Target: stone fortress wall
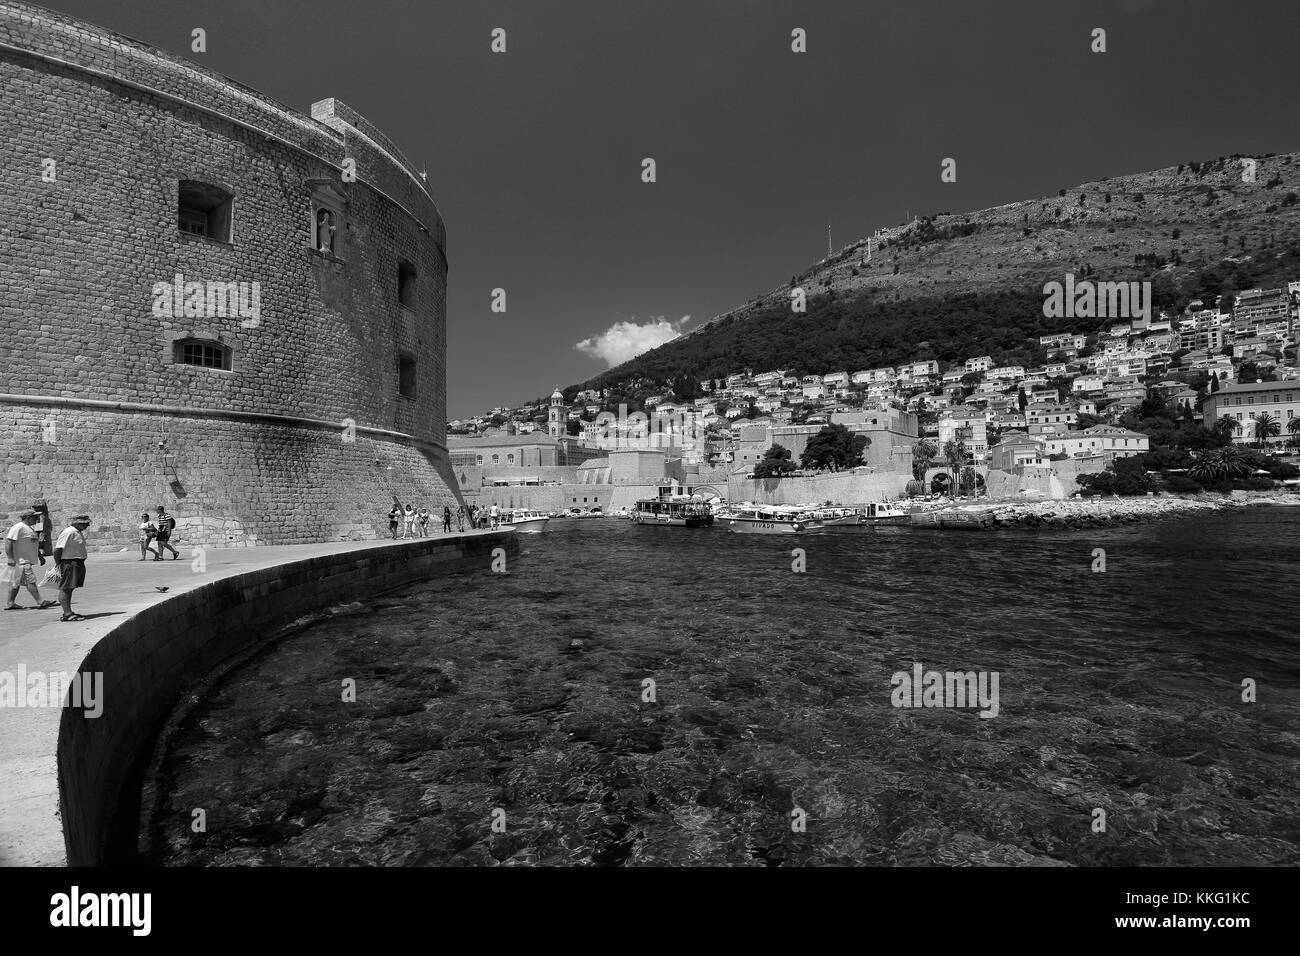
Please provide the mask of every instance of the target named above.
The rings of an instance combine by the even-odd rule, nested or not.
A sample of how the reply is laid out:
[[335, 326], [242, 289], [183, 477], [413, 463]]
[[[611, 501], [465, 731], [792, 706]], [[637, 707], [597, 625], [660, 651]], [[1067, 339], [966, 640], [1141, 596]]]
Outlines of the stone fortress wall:
[[[181, 517], [178, 545], [286, 544], [382, 534], [393, 495], [435, 508], [457, 503], [445, 446], [446, 248], [444, 225], [418, 171], [383, 134], [337, 99], [317, 102], [308, 117], [180, 57], [41, 7], [0, 0], [0, 184], [0, 520], [7, 521], [38, 497], [46, 499], [57, 527], [82, 510], [93, 516], [89, 539], [99, 549], [133, 545], [140, 511], [163, 505]], [[256, 315], [217, 315], [181, 302], [161, 317], [155, 283], [173, 283], [178, 273], [187, 281], [259, 284]], [[193, 234], [178, 227], [178, 213], [197, 184], [213, 198], [213, 235]], [[180, 361], [184, 341], [213, 343], [226, 367], [202, 367]], [[334, 209], [333, 251], [319, 251], [313, 228], [316, 212]], [[355, 160], [355, 182], [343, 176], [346, 159]]]

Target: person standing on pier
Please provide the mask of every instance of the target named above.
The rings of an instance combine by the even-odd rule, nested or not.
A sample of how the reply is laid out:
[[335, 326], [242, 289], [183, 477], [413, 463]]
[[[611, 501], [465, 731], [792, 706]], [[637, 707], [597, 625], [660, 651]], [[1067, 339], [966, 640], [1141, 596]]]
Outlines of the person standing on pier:
[[490, 507], [490, 524], [492, 529], [494, 530], [498, 528], [499, 516], [499, 510], [497, 504], [494, 502]]
[[463, 533], [465, 529], [466, 507], [464, 504], [459, 505], [456, 513], [457, 523], [457, 528], [458, 532]]
[[449, 506], [444, 506], [443, 519], [443, 529], [444, 533], [450, 533], [451, 527], [451, 514]]
[[25, 586], [37, 603], [37, 608], [41, 609], [55, 606], [55, 601], [42, 601], [35, 578], [34, 561], [44, 566], [46, 559], [40, 552], [38, 535], [34, 529], [41, 517], [37, 510], [27, 510], [22, 513], [19, 521], [8, 530], [4, 543], [4, 551], [7, 565], [4, 576], [8, 587], [8, 596], [5, 610], [16, 610], [21, 609], [16, 600], [19, 589]]
[[402, 537], [404, 539], [414, 537], [414, 524], [416, 516], [416, 512], [412, 505], [408, 503], [405, 507], [402, 517], [404, 523]]
[[432, 515], [430, 511], [422, 504], [417, 513], [420, 537], [428, 537], [428, 525]]
[[72, 592], [75, 588], [84, 586], [85, 576], [85, 562], [87, 555], [84, 534], [90, 524], [89, 516], [83, 514], [72, 517], [69, 527], [64, 530], [55, 544], [53, 555], [59, 570], [59, 596], [63, 611], [62, 621], [82, 621], [84, 617], [73, 612], [71, 606]]
[[395, 495], [393, 501], [393, 505], [388, 514], [390, 535], [392, 539], [397, 539], [398, 535], [398, 528], [402, 513], [401, 505]]

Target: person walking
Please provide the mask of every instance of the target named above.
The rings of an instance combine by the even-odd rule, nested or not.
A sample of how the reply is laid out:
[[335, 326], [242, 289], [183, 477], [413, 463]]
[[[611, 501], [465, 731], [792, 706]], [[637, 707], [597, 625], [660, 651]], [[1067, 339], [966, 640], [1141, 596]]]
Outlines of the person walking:
[[142, 512], [139, 528], [139, 537], [141, 553], [141, 561], [149, 560], [146, 554], [152, 556], [157, 560], [160, 556], [150, 545], [156, 537], [157, 527], [152, 521], [148, 512]]
[[414, 536], [414, 524], [416, 516], [416, 512], [412, 505], [408, 503], [405, 507], [402, 517], [404, 523], [402, 536], [403, 540]]
[[495, 530], [498, 528], [499, 514], [499, 510], [497, 504], [494, 502], [490, 507], [489, 515], [490, 514], [491, 529]]
[[457, 523], [457, 529], [458, 533], [463, 533], [465, 529], [466, 506], [463, 504], [459, 505], [456, 513]]
[[444, 533], [450, 533], [452, 516], [449, 506], [444, 506], [443, 517], [443, 529]]
[[419, 524], [420, 537], [428, 537], [428, 524], [432, 516], [426, 507], [422, 505], [417, 513]]
[[17, 610], [22, 608], [15, 602], [19, 589], [25, 587], [35, 600], [38, 610], [55, 606], [57, 602], [42, 600], [35, 577], [34, 562], [45, 565], [46, 559], [40, 553], [39, 538], [34, 526], [41, 520], [40, 512], [30, 509], [21, 513], [19, 521], [9, 528], [4, 541], [4, 550], [6, 562], [4, 579], [9, 588], [5, 610]]
[[170, 543], [170, 537], [176, 523], [174, 518], [166, 512], [164, 507], [160, 505], [157, 509], [157, 523], [156, 539], [158, 547], [155, 559], [159, 561], [163, 560], [162, 553], [164, 548], [170, 551], [174, 560], [179, 558], [178, 552]]
[[399, 523], [402, 516], [402, 510], [401, 505], [395, 495], [393, 501], [393, 506], [388, 513], [390, 534], [392, 539], [397, 539]]
[[83, 514], [72, 517], [69, 527], [64, 530], [55, 544], [53, 555], [59, 571], [59, 598], [63, 611], [62, 622], [81, 621], [84, 617], [71, 611], [72, 590], [85, 585], [85, 562], [87, 555], [84, 535], [90, 524], [90, 518]]

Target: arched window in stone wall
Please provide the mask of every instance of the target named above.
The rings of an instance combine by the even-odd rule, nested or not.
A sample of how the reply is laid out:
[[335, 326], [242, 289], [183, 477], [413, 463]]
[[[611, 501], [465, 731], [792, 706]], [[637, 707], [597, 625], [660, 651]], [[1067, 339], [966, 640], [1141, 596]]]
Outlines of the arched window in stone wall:
[[178, 229], [181, 234], [201, 237], [225, 243], [233, 242], [233, 195], [222, 187], [195, 180], [180, 180], [178, 184]]
[[187, 365], [224, 371], [232, 371], [233, 350], [226, 344], [218, 341], [193, 338], [177, 339], [173, 344], [173, 363], [181, 365]]
[[507, 454], [507, 462], [509, 465], [513, 465], [515, 460], [514, 454]]
[[499, 454], [492, 454], [492, 464], [499, 464]]
[[330, 182], [317, 181], [311, 196], [311, 247], [313, 251], [339, 259], [342, 249], [342, 236], [345, 225], [344, 216], [346, 196]]

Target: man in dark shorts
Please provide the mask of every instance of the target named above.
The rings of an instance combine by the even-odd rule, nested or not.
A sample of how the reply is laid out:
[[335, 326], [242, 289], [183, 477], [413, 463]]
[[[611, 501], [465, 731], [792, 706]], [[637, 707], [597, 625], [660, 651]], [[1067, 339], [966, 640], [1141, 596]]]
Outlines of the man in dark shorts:
[[75, 588], [84, 586], [85, 574], [86, 547], [84, 534], [90, 524], [89, 516], [82, 514], [73, 517], [68, 528], [63, 531], [55, 544], [53, 555], [60, 573], [59, 596], [63, 611], [62, 621], [82, 621], [84, 617], [73, 612], [71, 606], [72, 592]]
[[392, 539], [397, 539], [399, 523], [402, 516], [402, 508], [398, 500], [394, 495], [394, 503], [388, 514], [389, 522], [389, 528]]
[[170, 543], [170, 536], [174, 529], [176, 524], [174, 517], [166, 513], [164, 506], [158, 506], [157, 511], [158, 516], [156, 521], [157, 529], [155, 539], [159, 548], [155, 560], [163, 560], [163, 548], [172, 552], [173, 560], [178, 559], [179, 555], [177, 551]]

